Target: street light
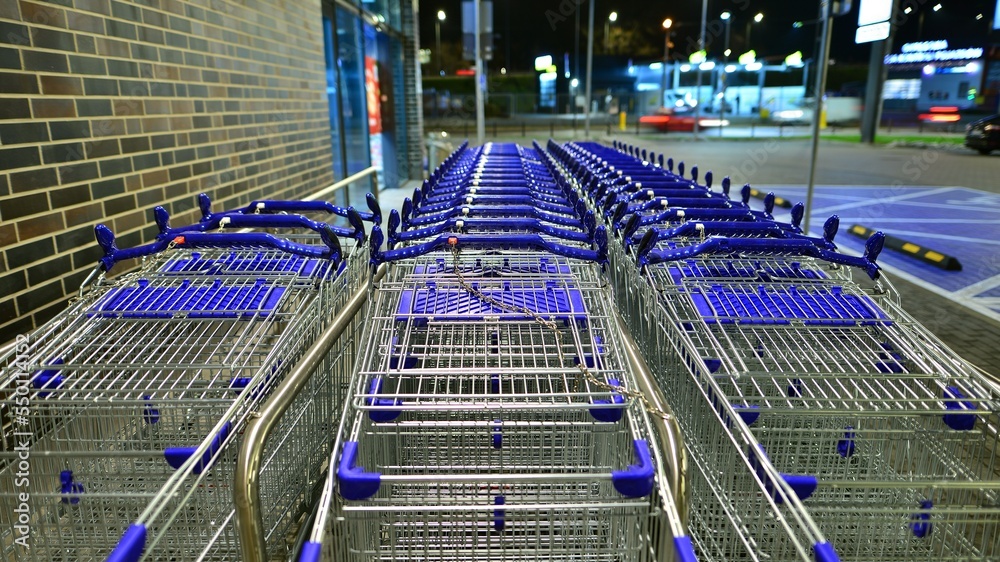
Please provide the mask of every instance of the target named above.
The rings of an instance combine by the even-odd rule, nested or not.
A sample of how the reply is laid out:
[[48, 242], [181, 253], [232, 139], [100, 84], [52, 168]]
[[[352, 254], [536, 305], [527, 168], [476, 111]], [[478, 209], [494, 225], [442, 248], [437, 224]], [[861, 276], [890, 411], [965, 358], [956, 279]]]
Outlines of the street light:
[[441, 62], [441, 41], [440, 26], [446, 19], [446, 13], [442, 10], [437, 11], [437, 18], [435, 22], [436, 48], [435, 52], [439, 69], [439, 72], [442, 76], [444, 72]]
[[604, 35], [605, 45], [605, 51], [606, 53], [610, 51], [610, 25], [616, 22], [618, 18], [618, 14], [616, 11], [612, 11], [609, 15], [607, 20], [605, 23], [605, 31]]
[[661, 82], [660, 101], [661, 105], [664, 104], [665, 97], [665, 93], [667, 89], [667, 68], [669, 61], [670, 38], [673, 21], [671, 18], [667, 18], [662, 21], [662, 26], [665, 31], [665, 38], [663, 64], [661, 71]]
[[752, 27], [751, 28], [752, 23], [761, 23], [764, 17], [763, 13], [757, 13], [752, 20], [748, 21], [747, 20], [745, 37], [746, 39], [746, 44], [744, 50], [745, 52], [750, 50], [750, 39]]

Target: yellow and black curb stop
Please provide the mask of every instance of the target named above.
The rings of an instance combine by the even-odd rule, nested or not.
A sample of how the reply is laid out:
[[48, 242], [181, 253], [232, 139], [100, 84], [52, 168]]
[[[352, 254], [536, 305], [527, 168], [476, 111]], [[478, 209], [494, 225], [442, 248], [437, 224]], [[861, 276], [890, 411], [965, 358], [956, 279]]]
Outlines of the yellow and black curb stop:
[[[951, 271], [962, 271], [962, 266], [957, 258], [921, 246], [891, 235], [886, 235], [884, 242], [885, 247], [915, 258], [939, 268]], [[847, 232], [862, 239], [867, 239], [877, 231], [860, 225], [852, 225]]]
[[[775, 206], [787, 209], [794, 207], [791, 202], [781, 197], [775, 196]], [[757, 199], [763, 200], [767, 195], [767, 193], [752, 188], [750, 191], [751, 196]]]

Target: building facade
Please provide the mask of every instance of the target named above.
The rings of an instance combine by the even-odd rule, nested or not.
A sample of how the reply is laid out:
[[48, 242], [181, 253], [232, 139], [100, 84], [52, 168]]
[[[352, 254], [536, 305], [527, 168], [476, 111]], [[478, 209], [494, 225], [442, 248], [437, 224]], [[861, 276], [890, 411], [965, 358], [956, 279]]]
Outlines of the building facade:
[[378, 167], [383, 187], [393, 187], [421, 174], [419, 85], [414, 0], [300, 0], [288, 3], [282, 0], [5, 0], [0, 6], [0, 338], [4, 342], [39, 325], [60, 311], [101, 256], [93, 235], [94, 225], [104, 223], [117, 234], [120, 248], [141, 244], [155, 236], [151, 208], [164, 205], [176, 225], [197, 220], [196, 195], [206, 192], [219, 208], [238, 206], [259, 198], [298, 198], [371, 165]]

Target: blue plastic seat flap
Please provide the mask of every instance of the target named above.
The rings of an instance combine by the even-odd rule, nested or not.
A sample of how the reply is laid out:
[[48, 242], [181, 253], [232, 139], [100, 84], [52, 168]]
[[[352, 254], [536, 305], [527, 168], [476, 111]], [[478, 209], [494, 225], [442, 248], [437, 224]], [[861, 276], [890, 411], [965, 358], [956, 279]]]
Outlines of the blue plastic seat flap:
[[182, 313], [189, 318], [247, 318], [257, 316], [266, 317], [276, 308], [285, 292], [285, 288], [273, 286], [260, 279], [253, 284], [227, 285], [216, 279], [211, 285], [192, 285], [188, 279], [178, 286], [160, 286], [149, 284], [148, 280], [141, 280], [135, 285], [112, 290], [91, 309], [90, 316], [134, 318], [169, 318]]
[[437, 290], [432, 287], [405, 289], [401, 294], [397, 312], [397, 321], [403, 322], [416, 315], [418, 324], [426, 322], [428, 316], [441, 321], [481, 320], [488, 316], [502, 316], [506, 321], [532, 320], [531, 315], [511, 311], [507, 308], [527, 309], [544, 317], [566, 322], [573, 320], [584, 322], [588, 317], [582, 294], [578, 289], [557, 287], [522, 289], [510, 289], [492, 288], [479, 290], [483, 295], [506, 306], [502, 307], [462, 290], [455, 291]]
[[838, 287], [814, 287], [807, 291], [794, 286], [785, 287], [759, 286], [755, 292], [752, 288], [736, 288], [717, 286], [699, 287], [688, 293], [700, 316], [709, 324], [729, 324], [733, 323], [756, 324], [789, 324], [793, 321], [803, 321], [807, 325], [842, 326], [871, 325], [878, 324], [891, 325], [889, 318], [868, 296], [845, 293]]

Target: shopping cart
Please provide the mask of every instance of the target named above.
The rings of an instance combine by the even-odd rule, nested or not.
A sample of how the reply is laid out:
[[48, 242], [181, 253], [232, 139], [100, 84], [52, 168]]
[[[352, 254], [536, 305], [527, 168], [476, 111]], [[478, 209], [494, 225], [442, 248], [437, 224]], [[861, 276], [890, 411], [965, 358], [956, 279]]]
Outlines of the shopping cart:
[[[3, 452], [3, 513], [10, 514], [19, 503], [27, 504], [31, 550], [20, 549], [12, 540], [20, 534], [17, 518], [4, 521], [4, 548], [8, 557], [20, 560], [99, 560], [109, 553], [120, 534], [179, 469], [199, 476], [188, 492], [192, 499], [171, 516], [176, 536], [185, 536], [183, 550], [171, 550], [165, 558], [193, 559], [210, 544], [231, 546], [233, 531], [224, 514], [233, 510], [227, 494], [232, 478], [232, 451], [225, 448], [238, 434], [242, 423], [297, 359], [322, 324], [324, 302], [337, 302], [320, 294], [336, 291], [341, 252], [335, 237], [322, 246], [301, 244], [263, 233], [213, 234], [190, 231], [137, 248], [119, 249], [109, 229], [97, 227], [98, 240], [105, 251], [98, 270], [109, 271], [119, 260], [147, 258], [138, 271], [105, 283], [102, 277], [70, 310], [29, 336], [17, 374], [5, 378], [4, 396], [13, 396], [23, 387], [32, 406], [19, 431], [31, 445], [31, 475], [23, 485], [16, 484], [17, 452]], [[332, 399], [317, 402], [326, 409], [317, 417], [326, 419], [333, 409]], [[30, 501], [21, 502], [20, 492], [30, 493]]]
[[670, 494], [654, 476], [654, 458], [661, 469], [659, 449], [650, 446], [648, 413], [621, 393], [636, 386], [626, 363], [599, 264], [604, 261], [604, 250], [557, 244], [536, 234], [434, 234], [430, 241], [413, 240], [383, 252], [375, 250], [381, 232], [373, 228], [373, 260], [392, 264], [388, 277], [379, 284], [360, 357], [331, 465], [337, 467], [324, 492], [324, 503], [301, 559], [347, 560], [381, 558], [420, 560], [450, 560], [460, 556], [483, 560], [647, 560], [653, 550], [651, 535], [665, 541], [670, 534], [650, 529], [669, 514], [654, 508]]
[[[701, 256], [646, 249], [644, 279], [632, 279], [644, 294], [627, 306], [649, 336], [646, 349], [663, 372], [688, 372], [689, 377], [669, 377], [661, 381], [672, 396], [699, 467], [724, 467], [737, 455], [759, 476], [771, 462], [843, 558], [859, 560], [908, 560], [932, 558], [986, 560], [996, 556], [996, 482], [992, 475], [995, 445], [996, 388], [955, 358], [887, 296], [880, 285], [872, 296], [854, 286], [816, 276], [748, 281], [744, 272], [695, 259]], [[734, 509], [704, 515], [711, 524], [728, 519], [736, 528], [751, 529], [740, 501], [754, 488], [735, 486], [730, 473], [702, 470], [705, 477], [730, 486], [727, 500]], [[801, 249], [773, 240], [745, 240], [749, 246], [714, 248], [722, 255], [795, 257]], [[694, 533], [700, 550], [732, 555], [738, 534], [721, 544], [718, 534]], [[863, 259], [842, 257], [817, 247], [808, 257], [862, 267], [875, 278], [879, 271]], [[662, 273], [655, 264], [680, 258], [683, 265]], [[872, 263], [880, 246], [874, 238], [865, 252]], [[766, 528], [757, 528], [749, 536], [766, 537]], [[612, 249], [613, 260], [623, 256]]]

